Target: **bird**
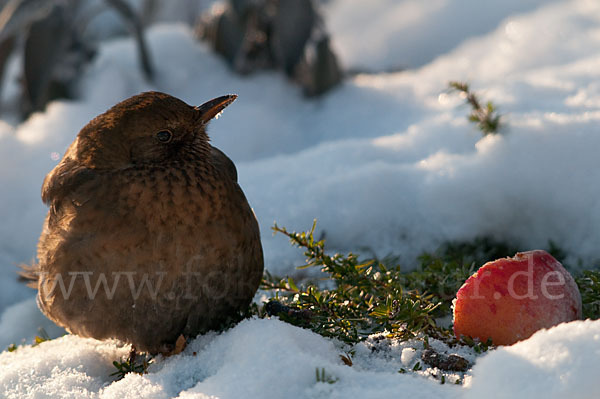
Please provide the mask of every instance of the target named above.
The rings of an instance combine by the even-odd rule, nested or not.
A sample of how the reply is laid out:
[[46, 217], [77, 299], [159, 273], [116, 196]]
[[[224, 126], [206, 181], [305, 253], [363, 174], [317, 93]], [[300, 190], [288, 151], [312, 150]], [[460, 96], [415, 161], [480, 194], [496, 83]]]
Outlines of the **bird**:
[[119, 103], [93, 119], [82, 128], [55, 168], [45, 177], [42, 188], [42, 199], [49, 207], [37, 248], [37, 262], [22, 273], [38, 291], [37, 304], [47, 317], [73, 334], [102, 340], [115, 339], [132, 345], [133, 350], [154, 354], [173, 354], [183, 337], [188, 339], [236, 320], [250, 305], [262, 278], [264, 264], [259, 227], [256, 217], [237, 181], [236, 166], [224, 153], [210, 144], [206, 130], [208, 123], [236, 99], [236, 95], [221, 96], [198, 106], [192, 106], [168, 94], [152, 91], [138, 94]]

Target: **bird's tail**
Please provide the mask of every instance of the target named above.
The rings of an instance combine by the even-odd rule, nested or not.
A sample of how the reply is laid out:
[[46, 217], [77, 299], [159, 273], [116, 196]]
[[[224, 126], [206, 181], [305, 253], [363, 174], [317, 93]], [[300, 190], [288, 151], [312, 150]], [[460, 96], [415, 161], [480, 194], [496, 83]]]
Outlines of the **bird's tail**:
[[29, 287], [37, 289], [38, 285], [39, 273], [39, 266], [35, 263], [30, 265], [26, 264], [20, 264], [19, 267], [21, 270], [17, 272], [19, 281], [26, 284]]

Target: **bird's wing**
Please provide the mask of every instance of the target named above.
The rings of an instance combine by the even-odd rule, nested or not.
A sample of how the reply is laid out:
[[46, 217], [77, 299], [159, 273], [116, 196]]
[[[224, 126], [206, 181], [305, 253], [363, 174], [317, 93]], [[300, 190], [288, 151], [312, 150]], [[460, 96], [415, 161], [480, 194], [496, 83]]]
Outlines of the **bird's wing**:
[[228, 157], [219, 149], [213, 146], [211, 151], [212, 163], [218, 168], [222, 169], [230, 176], [233, 181], [237, 182], [237, 170], [232, 160]]
[[91, 183], [98, 178], [97, 174], [94, 170], [66, 161], [59, 165], [46, 176], [42, 188], [42, 199], [46, 204], [51, 205], [57, 201], [61, 201], [65, 196], [69, 195], [85, 184]]
[[[102, 185], [101, 176], [93, 170], [84, 167], [78, 166], [73, 162], [67, 160], [62, 162], [46, 176], [42, 188], [42, 199], [50, 208], [47, 216], [38, 247], [38, 257], [42, 262], [46, 262], [48, 246], [47, 242], [57, 243], [56, 239], [64, 229], [60, 226], [61, 222], [67, 219], [77, 211], [74, 210], [91, 199], [94, 188]], [[20, 265], [19, 279], [31, 287], [37, 288], [40, 269], [40, 263], [35, 263], [31, 265]]]
[[110, 203], [110, 199], [106, 198], [106, 192], [105, 188], [108, 182], [107, 176], [95, 170], [81, 166], [69, 167], [65, 164], [61, 164], [48, 174], [44, 182], [42, 189], [42, 199], [49, 207], [47, 223], [53, 225], [61, 220], [68, 214], [76, 213], [78, 208], [91, 201], [95, 204], [101, 203], [104, 201]]

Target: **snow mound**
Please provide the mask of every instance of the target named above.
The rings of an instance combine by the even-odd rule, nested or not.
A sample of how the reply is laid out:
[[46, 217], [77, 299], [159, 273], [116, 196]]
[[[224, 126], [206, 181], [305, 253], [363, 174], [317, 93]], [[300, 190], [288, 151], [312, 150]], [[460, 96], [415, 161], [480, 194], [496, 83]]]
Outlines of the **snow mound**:
[[473, 370], [473, 376], [465, 395], [465, 399], [491, 397], [500, 399], [539, 398], [551, 399], [568, 398], [591, 398], [597, 395], [597, 379], [600, 354], [600, 321], [587, 320], [561, 324], [549, 330], [541, 330], [528, 339], [509, 347], [500, 348], [479, 359]]

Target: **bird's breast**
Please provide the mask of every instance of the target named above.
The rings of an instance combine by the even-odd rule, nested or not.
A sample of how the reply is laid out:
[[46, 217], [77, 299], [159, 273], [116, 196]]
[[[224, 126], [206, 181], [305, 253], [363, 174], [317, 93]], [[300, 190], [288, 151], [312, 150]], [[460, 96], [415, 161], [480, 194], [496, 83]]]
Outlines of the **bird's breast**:
[[127, 224], [139, 226], [138, 230], [145, 237], [144, 242], [148, 249], [163, 257], [186, 257], [212, 251], [216, 257], [219, 253], [240, 251], [238, 247], [249, 238], [242, 233], [248, 229], [254, 230], [255, 220], [251, 210], [242, 192], [237, 183], [207, 167], [193, 165], [185, 167], [157, 168], [147, 168], [128, 172], [127, 183], [122, 185], [123, 189], [117, 201], [122, 203], [122, 209], [128, 209], [128, 215], [123, 215]]
[[197, 225], [207, 221], [213, 215], [219, 212], [219, 208], [223, 205], [221, 192], [223, 183], [211, 177], [207, 168], [197, 167], [147, 168], [128, 171], [120, 198], [125, 208], [129, 209], [139, 220], [146, 222], [148, 226], [162, 229], [162, 226], [174, 226]]

